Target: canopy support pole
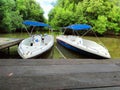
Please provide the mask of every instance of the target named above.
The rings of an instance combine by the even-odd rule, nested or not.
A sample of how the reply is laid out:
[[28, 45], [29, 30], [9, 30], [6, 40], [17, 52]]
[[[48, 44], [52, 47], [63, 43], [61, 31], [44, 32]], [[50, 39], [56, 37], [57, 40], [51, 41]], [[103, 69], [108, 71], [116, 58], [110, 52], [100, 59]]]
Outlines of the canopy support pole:
[[84, 33], [81, 37], [85, 36], [89, 31], [90, 31], [92, 30], [88, 30], [88, 31]]
[[61, 55], [64, 59], [67, 59], [63, 54], [57, 47], [56, 45], [56, 48]]
[[25, 26], [25, 29], [29, 35], [30, 37], [31, 35]]
[[33, 29], [34, 31], [35, 26], [33, 26], [33, 27], [30, 34], [32, 35]]

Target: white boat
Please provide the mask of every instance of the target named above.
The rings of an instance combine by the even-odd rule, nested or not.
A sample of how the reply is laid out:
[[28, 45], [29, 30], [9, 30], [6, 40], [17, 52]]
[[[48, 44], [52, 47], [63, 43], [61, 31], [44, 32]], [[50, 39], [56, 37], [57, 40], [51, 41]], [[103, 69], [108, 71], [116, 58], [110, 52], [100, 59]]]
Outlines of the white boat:
[[[31, 36], [25, 39], [19, 44], [18, 51], [19, 55], [24, 59], [33, 58], [42, 54], [52, 48], [52, 47], [54, 43], [54, 37], [51, 35], [31, 35]], [[29, 22], [30, 27], [31, 25], [38, 26], [42, 25], [41, 24], [39, 25], [39, 22], [37, 22], [37, 23], [32, 21], [31, 23], [31, 21], [27, 21], [27, 24]]]
[[[106, 48], [103, 46], [99, 44], [94, 41], [85, 39], [81, 37], [72, 35], [60, 35], [56, 37], [58, 43], [67, 48], [77, 52], [81, 54], [82, 55], [89, 56], [91, 58], [111, 58], [111, 57], [107, 49], [108, 48]], [[81, 30], [85, 28], [85, 27], [82, 26], [81, 28], [81, 25], [77, 25], [76, 29], [74, 26], [74, 25], [68, 27], [74, 29], [75, 28], [75, 30], [81, 29], [79, 30]]]
[[[33, 35], [33, 36], [25, 39], [20, 43], [18, 48], [18, 52], [21, 57], [25, 59], [30, 58], [36, 57], [37, 56], [47, 51], [52, 47], [54, 43], [54, 39], [52, 35], [45, 35], [44, 38], [44, 42], [42, 39], [41, 35]], [[34, 37], [34, 40], [32, 40], [33, 38]]]

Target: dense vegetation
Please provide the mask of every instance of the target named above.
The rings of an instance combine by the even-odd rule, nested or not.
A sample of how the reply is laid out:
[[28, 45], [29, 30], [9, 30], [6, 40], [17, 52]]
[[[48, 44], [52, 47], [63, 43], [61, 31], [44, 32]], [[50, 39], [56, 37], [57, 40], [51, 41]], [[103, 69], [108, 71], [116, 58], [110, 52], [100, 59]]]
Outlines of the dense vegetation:
[[84, 23], [89, 24], [94, 28], [92, 29], [98, 32], [98, 33], [103, 34], [107, 31], [112, 31], [116, 33], [119, 33], [120, 31], [120, 0], [58, 0], [57, 4], [53, 10], [49, 13], [49, 20], [50, 24], [54, 27], [58, 26], [59, 27], [67, 26], [68, 25], [78, 23]]
[[[112, 31], [116, 33], [119, 33], [120, 31], [120, 0], [57, 0], [57, 4], [56, 4], [54, 9], [49, 13], [49, 22], [51, 26], [56, 28], [65, 26], [77, 23], [82, 23], [90, 24], [93, 28], [93, 30], [99, 32], [97, 33], [103, 34], [107, 31]], [[39, 4], [34, 0], [0, 0], [0, 32], [13, 32], [23, 27], [22, 23], [24, 19], [25, 20], [32, 20], [43, 21], [44, 23], [43, 11]]]
[[0, 32], [11, 32], [16, 31], [16, 29], [22, 28], [22, 24], [23, 20], [31, 20], [44, 21], [43, 14], [44, 13], [42, 9], [39, 4], [37, 4], [35, 0], [0, 0]]

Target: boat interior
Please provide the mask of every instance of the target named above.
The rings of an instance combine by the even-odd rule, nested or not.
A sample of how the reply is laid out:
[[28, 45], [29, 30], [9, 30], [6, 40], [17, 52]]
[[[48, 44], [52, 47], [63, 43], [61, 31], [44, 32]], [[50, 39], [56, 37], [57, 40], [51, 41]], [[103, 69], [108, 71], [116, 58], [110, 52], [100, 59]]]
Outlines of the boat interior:
[[29, 46], [35, 46], [42, 45], [46, 45], [51, 41], [51, 37], [48, 35], [42, 35], [44, 36], [40, 35], [32, 35], [32, 36], [23, 41], [24, 45]]

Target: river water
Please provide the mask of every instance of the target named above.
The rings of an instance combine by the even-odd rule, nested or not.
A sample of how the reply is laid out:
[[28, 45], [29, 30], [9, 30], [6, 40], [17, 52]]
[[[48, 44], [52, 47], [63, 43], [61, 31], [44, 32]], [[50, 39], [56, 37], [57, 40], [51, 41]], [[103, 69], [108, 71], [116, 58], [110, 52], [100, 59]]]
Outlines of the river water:
[[[56, 42], [56, 38], [55, 41], [53, 48], [47, 52], [43, 54], [38, 58], [43, 59], [61, 59], [63, 58], [70, 59], [86, 58], [85, 59], [88, 57], [82, 56], [79, 54], [75, 52], [69, 50], [63, 47], [57, 43]], [[100, 42], [102, 42], [104, 45], [109, 51], [112, 58], [113, 59], [120, 59], [120, 36], [112, 37], [99, 37], [99, 41], [96, 37], [87, 36], [83, 37], [87, 39], [93, 40], [99, 43]], [[10, 53], [9, 55], [7, 49], [0, 50], [0, 59], [21, 59], [21, 58], [18, 54], [17, 50], [18, 46], [17, 45], [10, 48]], [[13, 38], [26, 38], [30, 36], [26, 33], [21, 32], [21, 33], [5, 34], [0, 34], [0, 37]], [[56, 32], [52, 33], [49, 33], [55, 36], [53, 37], [55, 37], [60, 34]], [[46, 33], [47, 32], [42, 32], [42, 34]], [[39, 34], [39, 32], [36, 33]]]

